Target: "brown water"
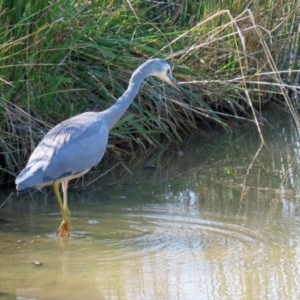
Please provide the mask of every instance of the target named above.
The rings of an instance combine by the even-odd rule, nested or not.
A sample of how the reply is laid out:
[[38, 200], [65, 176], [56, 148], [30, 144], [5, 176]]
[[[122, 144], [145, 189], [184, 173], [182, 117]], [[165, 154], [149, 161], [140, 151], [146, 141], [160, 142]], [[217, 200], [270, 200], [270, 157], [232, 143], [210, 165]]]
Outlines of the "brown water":
[[[71, 189], [69, 194], [71, 211], [72, 233], [68, 243], [55, 238], [55, 232], [60, 222], [57, 204], [52, 193], [44, 194], [37, 192], [30, 195], [12, 196], [0, 210], [0, 299], [182, 299], [300, 299], [300, 254], [299, 167], [299, 138], [296, 130], [288, 119], [278, 119], [272, 131], [269, 127], [263, 128], [267, 146], [258, 151], [260, 143], [255, 129], [244, 129], [230, 136], [216, 135], [205, 140], [187, 141], [187, 146], [153, 152], [146, 160], [136, 159], [126, 165], [132, 173], [120, 166], [86, 188]], [[11, 191], [3, 191], [0, 195], [0, 206], [5, 200]], [[88, 175], [84, 180], [84, 186], [93, 178]], [[147, 169], [142, 167], [146, 163], [155, 167]], [[42, 266], [31, 264], [36, 261], [41, 262]]]

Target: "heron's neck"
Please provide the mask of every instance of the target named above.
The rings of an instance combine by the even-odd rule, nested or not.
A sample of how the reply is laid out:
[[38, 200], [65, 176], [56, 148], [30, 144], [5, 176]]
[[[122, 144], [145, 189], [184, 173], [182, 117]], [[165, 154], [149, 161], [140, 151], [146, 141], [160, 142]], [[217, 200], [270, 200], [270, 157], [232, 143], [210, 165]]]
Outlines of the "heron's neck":
[[106, 122], [109, 129], [110, 130], [117, 122], [120, 119], [134, 99], [137, 94], [142, 83], [144, 79], [148, 76], [149, 76], [148, 72], [144, 69], [140, 67], [135, 71], [131, 77], [127, 90], [124, 93], [117, 101], [117, 102], [108, 109], [102, 112], [101, 114], [103, 118]]

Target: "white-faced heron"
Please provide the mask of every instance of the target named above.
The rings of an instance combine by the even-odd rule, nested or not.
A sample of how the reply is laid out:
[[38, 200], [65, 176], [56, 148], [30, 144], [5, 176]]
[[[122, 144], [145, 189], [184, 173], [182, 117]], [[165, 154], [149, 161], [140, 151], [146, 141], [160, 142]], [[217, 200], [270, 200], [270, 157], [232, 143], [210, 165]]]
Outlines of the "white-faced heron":
[[[67, 202], [67, 192], [68, 182], [72, 179], [82, 176], [99, 163], [103, 156], [106, 149], [108, 139], [109, 131], [123, 115], [137, 94], [144, 79], [149, 76], [155, 76], [171, 85], [177, 89], [181, 90], [181, 88], [172, 76], [171, 67], [164, 59], [150, 59], [141, 65], [132, 75], [127, 89], [114, 105], [102, 112], [86, 112], [65, 120], [57, 125], [49, 131], [34, 150], [26, 166], [16, 179], [16, 187], [19, 192], [29, 191], [34, 188], [39, 189], [45, 186], [52, 185], [59, 204], [63, 220], [57, 231], [57, 235], [65, 237], [69, 236], [69, 223], [70, 214]], [[62, 201], [59, 190], [59, 183], [62, 183], [63, 201]]]

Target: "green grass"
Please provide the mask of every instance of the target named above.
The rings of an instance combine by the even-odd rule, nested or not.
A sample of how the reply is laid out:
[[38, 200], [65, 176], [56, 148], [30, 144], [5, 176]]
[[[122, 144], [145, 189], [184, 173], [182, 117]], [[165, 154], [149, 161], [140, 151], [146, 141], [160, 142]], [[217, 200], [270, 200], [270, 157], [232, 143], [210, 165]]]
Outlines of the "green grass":
[[48, 130], [60, 121], [85, 111], [98, 111], [108, 108], [122, 94], [134, 69], [148, 58], [161, 57], [168, 59], [174, 66], [174, 75], [190, 94], [190, 98], [185, 98], [177, 91], [153, 78], [147, 80], [130, 109], [110, 133], [109, 152], [131, 151], [136, 144], [145, 148], [149, 145], [160, 146], [162, 135], [170, 140], [179, 140], [183, 134], [196, 132], [199, 122], [210, 124], [214, 122], [229, 130], [231, 122], [253, 122], [259, 128], [258, 118], [265, 103], [285, 102], [298, 122], [290, 97], [296, 94], [299, 80], [298, 61], [289, 59], [288, 54], [292, 51], [299, 56], [298, 38], [299, 8], [296, 1], [255, 1], [248, 9], [242, 1], [198, 1], [186, 0], [176, 4], [168, 5], [143, 1], [56, 1], [51, 4], [47, 1], [0, 1], [2, 8], [0, 28], [0, 115], [0, 183], [12, 180], [24, 166], [33, 149]]

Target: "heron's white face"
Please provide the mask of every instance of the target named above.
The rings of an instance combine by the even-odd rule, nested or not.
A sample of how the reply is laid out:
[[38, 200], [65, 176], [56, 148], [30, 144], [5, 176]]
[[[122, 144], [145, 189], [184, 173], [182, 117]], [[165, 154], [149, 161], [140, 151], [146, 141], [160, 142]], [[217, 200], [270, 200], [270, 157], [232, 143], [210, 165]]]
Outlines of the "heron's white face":
[[164, 81], [171, 85], [176, 89], [179, 91], [182, 91], [181, 87], [179, 85], [172, 75], [172, 71], [170, 65], [167, 63], [163, 63], [161, 67], [161, 70], [152, 74], [152, 75], [157, 77], [163, 81]]

